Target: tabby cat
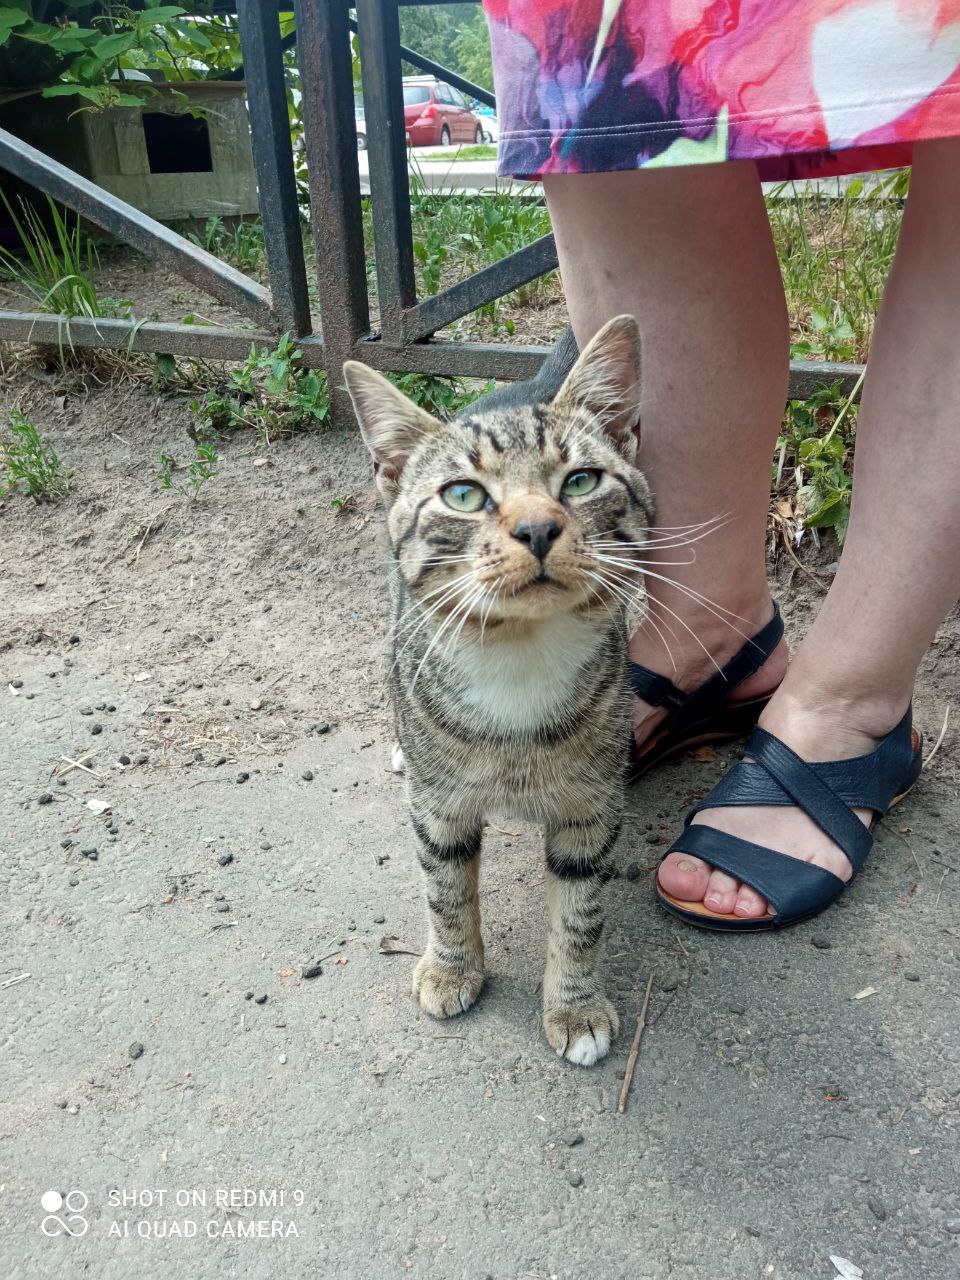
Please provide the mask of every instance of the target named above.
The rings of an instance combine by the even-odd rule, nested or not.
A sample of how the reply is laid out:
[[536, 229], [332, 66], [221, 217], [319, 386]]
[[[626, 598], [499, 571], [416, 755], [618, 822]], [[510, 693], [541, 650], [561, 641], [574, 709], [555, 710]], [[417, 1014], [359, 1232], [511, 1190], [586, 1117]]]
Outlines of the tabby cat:
[[485, 978], [478, 884], [482, 830], [489, 815], [508, 815], [545, 826], [548, 924], [542, 1022], [549, 1043], [571, 1062], [588, 1066], [605, 1056], [618, 1027], [617, 1013], [605, 994], [600, 968], [605, 896], [621, 822], [632, 705], [626, 670], [626, 592], [605, 572], [604, 545], [623, 557], [640, 557], [652, 516], [649, 488], [635, 465], [640, 388], [640, 337], [632, 316], [610, 320], [579, 357], [571, 334], [562, 337], [535, 379], [484, 396], [455, 420], [443, 424], [409, 401], [382, 376], [361, 363], [347, 361], [343, 371], [385, 504], [392, 555], [393, 651], [391, 678], [399, 744], [427, 894], [430, 939], [412, 980], [422, 1007], [439, 1019], [462, 1013], [476, 1001]]

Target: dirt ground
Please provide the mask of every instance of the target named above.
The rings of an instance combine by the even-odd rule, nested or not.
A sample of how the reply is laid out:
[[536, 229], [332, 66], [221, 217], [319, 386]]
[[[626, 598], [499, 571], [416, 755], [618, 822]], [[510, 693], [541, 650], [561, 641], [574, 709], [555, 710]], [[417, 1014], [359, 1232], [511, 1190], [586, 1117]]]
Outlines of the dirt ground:
[[[614, 893], [608, 959], [625, 1031], [606, 1061], [589, 1073], [560, 1062], [539, 1036], [537, 986], [543, 951], [542, 871], [536, 830], [489, 830], [483, 877], [490, 983], [477, 1008], [455, 1023], [431, 1023], [409, 998], [410, 956], [380, 954], [384, 935], [417, 949], [425, 933], [420, 888], [400, 780], [389, 771], [390, 719], [384, 688], [386, 627], [382, 521], [357, 433], [330, 431], [262, 448], [251, 434], [223, 443], [218, 474], [195, 501], [159, 490], [157, 454], [188, 452], [186, 401], [128, 387], [85, 392], [34, 376], [3, 390], [1, 411], [18, 398], [75, 472], [72, 491], [55, 507], [12, 496], [0, 501], [0, 1020], [0, 1273], [7, 1277], [293, 1277], [557, 1280], [804, 1280], [835, 1275], [831, 1254], [850, 1260], [868, 1280], [950, 1280], [960, 1274], [960, 903], [960, 753], [952, 727], [919, 786], [882, 826], [869, 868], [836, 910], [786, 934], [735, 938], [683, 929], [655, 908], [650, 868], [685, 808], [730, 765], [735, 749], [661, 768], [634, 790]], [[915, 714], [932, 742], [957, 691], [960, 621], [950, 619], [923, 667]], [[807, 626], [818, 590], [787, 561], [773, 567], [791, 636]], [[631, 1034], [649, 974], [654, 975], [648, 1022], [626, 1115], [615, 1112]]]

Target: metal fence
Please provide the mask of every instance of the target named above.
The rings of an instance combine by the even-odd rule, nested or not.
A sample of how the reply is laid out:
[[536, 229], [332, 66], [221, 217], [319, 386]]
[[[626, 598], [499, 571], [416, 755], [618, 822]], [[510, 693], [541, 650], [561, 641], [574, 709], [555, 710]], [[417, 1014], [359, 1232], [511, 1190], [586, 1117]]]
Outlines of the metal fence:
[[[189, 355], [218, 360], [244, 360], [252, 343], [271, 346], [287, 330], [297, 339], [305, 365], [328, 370], [333, 420], [346, 424], [351, 416], [339, 374], [343, 360], [356, 357], [381, 370], [506, 379], [531, 376], [544, 358], [543, 346], [437, 340], [432, 336], [448, 325], [557, 267], [553, 237], [548, 235], [432, 296], [417, 298], [402, 90], [402, 58], [495, 106], [493, 95], [401, 45], [398, 12], [401, 0], [224, 0], [219, 10], [237, 13], [266, 254], [269, 289], [1, 128], [0, 166], [200, 287], [256, 325], [256, 329], [86, 318], [70, 319], [70, 339], [75, 346]], [[286, 98], [284, 52], [294, 41], [281, 39], [277, 12], [295, 10], [297, 51], [317, 283], [319, 327], [312, 318]], [[379, 320], [372, 328], [364, 246], [351, 47], [351, 32], [358, 32], [366, 119]], [[63, 319], [54, 315], [0, 311], [0, 339], [54, 343], [62, 339]], [[791, 367], [791, 396], [804, 396], [825, 381], [839, 381], [851, 389], [861, 371], [859, 366], [796, 361]]]

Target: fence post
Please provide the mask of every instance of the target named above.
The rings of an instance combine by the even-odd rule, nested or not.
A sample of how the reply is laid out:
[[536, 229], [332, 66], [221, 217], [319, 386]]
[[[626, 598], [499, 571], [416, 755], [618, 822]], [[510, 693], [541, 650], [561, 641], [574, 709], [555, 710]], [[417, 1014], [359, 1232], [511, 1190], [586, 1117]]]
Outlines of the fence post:
[[324, 353], [323, 360], [328, 376], [332, 421], [345, 428], [354, 420], [349, 398], [342, 385], [341, 368], [343, 360], [355, 354], [354, 346], [370, 329], [357, 146], [351, 47], [347, 5], [333, 0], [297, 0], [298, 62], [303, 99], [304, 135], [309, 173], [313, 230]]
[[403, 340], [403, 309], [413, 306], [416, 301], [409, 184], [406, 152], [398, 9], [396, 0], [356, 0], [369, 164], [369, 173], [381, 327], [385, 341], [400, 345]]
[[301, 337], [312, 329], [287, 105], [279, 22], [275, 7], [252, 0], [236, 0], [261, 216], [274, 310], [279, 327]]

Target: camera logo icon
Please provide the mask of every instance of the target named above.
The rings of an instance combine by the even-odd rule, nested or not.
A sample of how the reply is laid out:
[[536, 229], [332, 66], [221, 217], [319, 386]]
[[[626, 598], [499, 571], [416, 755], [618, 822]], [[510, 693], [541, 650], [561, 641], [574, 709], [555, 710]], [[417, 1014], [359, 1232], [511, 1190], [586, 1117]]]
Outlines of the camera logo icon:
[[[86, 1234], [89, 1224], [83, 1213], [88, 1203], [88, 1197], [80, 1190], [71, 1190], [64, 1196], [54, 1190], [48, 1190], [41, 1195], [41, 1206], [46, 1214], [41, 1223], [41, 1232], [49, 1237], [64, 1234], [75, 1237], [80, 1237]], [[65, 1211], [61, 1216], [61, 1210]]]

